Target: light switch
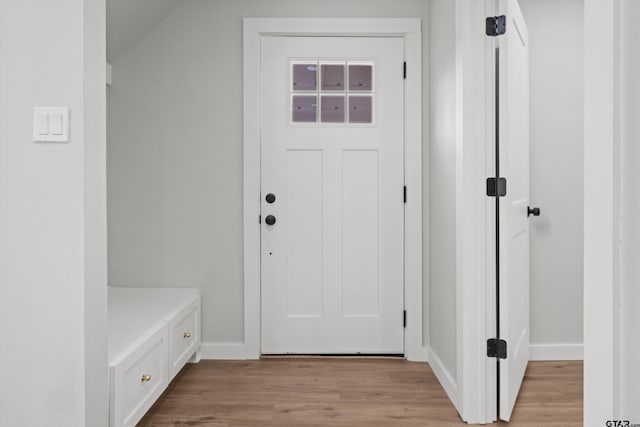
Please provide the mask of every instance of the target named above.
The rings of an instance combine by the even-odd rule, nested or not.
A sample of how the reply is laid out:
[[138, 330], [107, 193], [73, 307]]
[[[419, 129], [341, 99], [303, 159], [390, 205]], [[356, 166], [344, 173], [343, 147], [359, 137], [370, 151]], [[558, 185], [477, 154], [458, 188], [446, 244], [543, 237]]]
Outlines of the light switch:
[[50, 123], [50, 131], [52, 135], [63, 135], [63, 115], [59, 113], [54, 113], [50, 115], [51, 122]]
[[36, 124], [35, 122], [36, 132], [39, 135], [48, 135], [49, 133], [49, 118], [48, 114], [37, 114], [35, 118]]
[[39, 142], [65, 142], [69, 141], [69, 109], [66, 107], [34, 107], [33, 140]]

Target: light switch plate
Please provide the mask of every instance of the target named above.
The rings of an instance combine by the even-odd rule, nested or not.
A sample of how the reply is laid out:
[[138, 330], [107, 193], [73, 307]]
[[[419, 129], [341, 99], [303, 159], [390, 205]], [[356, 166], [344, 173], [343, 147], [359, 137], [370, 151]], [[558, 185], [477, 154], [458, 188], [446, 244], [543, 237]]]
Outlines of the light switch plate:
[[33, 140], [37, 142], [69, 142], [69, 108], [65, 107], [34, 107], [33, 134]]

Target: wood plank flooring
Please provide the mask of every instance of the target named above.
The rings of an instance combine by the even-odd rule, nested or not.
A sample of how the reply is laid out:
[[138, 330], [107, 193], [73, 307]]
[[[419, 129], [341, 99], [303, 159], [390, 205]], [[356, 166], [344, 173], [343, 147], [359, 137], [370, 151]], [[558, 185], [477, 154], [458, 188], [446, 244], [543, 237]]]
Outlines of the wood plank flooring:
[[[409, 362], [399, 359], [317, 358], [266, 358], [258, 361], [204, 361], [186, 366], [138, 425], [145, 426], [348, 426], [446, 426], [464, 425], [427, 363]], [[530, 362], [520, 396], [510, 426], [582, 426], [582, 362]]]

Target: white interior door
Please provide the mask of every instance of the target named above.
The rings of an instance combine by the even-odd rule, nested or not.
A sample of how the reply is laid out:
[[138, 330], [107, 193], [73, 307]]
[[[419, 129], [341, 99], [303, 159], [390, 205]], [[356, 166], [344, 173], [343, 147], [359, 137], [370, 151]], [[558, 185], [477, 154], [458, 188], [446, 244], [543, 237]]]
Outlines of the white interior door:
[[529, 222], [528, 218], [529, 196], [529, 73], [528, 30], [519, 7], [517, 0], [500, 0], [500, 15], [506, 15], [506, 33], [498, 38], [499, 56], [499, 161], [500, 175], [507, 179], [507, 196], [500, 198], [499, 240], [500, 244], [499, 293], [499, 332], [502, 339], [507, 341], [507, 358], [499, 361], [499, 417], [505, 421], [510, 419], [529, 359]]
[[403, 76], [404, 44], [402, 38], [338, 37], [263, 37], [261, 44], [261, 217], [262, 353], [285, 353], [317, 354], [340, 353], [403, 353], [403, 230], [404, 224], [403, 119], [404, 113]]

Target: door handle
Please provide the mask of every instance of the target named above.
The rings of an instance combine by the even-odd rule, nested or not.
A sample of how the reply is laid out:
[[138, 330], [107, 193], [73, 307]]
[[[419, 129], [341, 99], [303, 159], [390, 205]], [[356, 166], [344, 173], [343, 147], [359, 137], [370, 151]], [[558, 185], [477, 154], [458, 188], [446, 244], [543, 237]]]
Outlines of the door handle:
[[266, 195], [266, 202], [270, 204], [274, 203], [276, 199], [275, 195], [272, 193], [270, 193]]
[[533, 207], [535, 208], [528, 207], [527, 216], [528, 217], [532, 215], [535, 216], [540, 216], [540, 209], [537, 207]]
[[272, 215], [267, 215], [265, 219], [266, 224], [272, 226], [270, 225], [274, 225], [276, 222], [276, 217]]

